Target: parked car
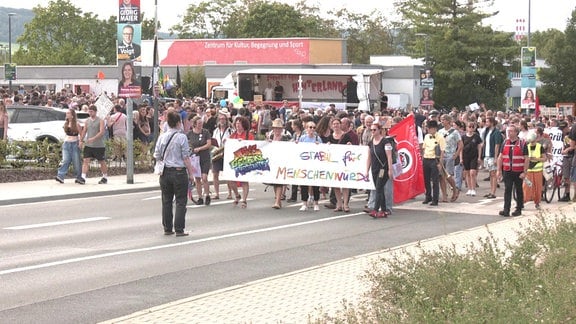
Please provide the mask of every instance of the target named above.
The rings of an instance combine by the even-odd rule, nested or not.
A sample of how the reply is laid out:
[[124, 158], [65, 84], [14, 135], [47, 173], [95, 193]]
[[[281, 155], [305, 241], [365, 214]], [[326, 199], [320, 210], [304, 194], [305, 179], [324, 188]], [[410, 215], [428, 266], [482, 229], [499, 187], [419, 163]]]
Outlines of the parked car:
[[[55, 143], [62, 142], [66, 136], [63, 129], [66, 113], [66, 109], [37, 106], [21, 105], [23, 106], [8, 106], [7, 109], [9, 117], [8, 135], [8, 139], [12, 141], [42, 141], [46, 139], [51, 142]], [[77, 111], [77, 117], [81, 122], [90, 116], [86, 112]]]

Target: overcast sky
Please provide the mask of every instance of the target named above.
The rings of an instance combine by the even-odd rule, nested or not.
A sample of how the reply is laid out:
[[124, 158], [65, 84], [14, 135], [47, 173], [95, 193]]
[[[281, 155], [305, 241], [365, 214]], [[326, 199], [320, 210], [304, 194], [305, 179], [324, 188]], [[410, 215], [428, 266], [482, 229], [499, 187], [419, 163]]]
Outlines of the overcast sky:
[[[492, 9], [500, 13], [489, 22], [495, 29], [508, 32], [516, 31], [516, 20], [522, 18], [527, 20], [529, 3], [531, 3], [531, 31], [542, 30], [554, 28], [564, 31], [567, 22], [572, 12], [576, 7], [576, 1], [572, 0], [495, 0], [495, 5]], [[180, 17], [190, 3], [197, 3], [201, 1], [180, 0], [140, 0], [142, 9], [147, 18], [153, 18], [155, 9], [155, 1], [158, 3], [158, 18], [163, 26], [162, 31], [167, 31], [172, 25], [181, 21]], [[382, 1], [366, 0], [313, 0], [309, 4], [317, 3], [324, 10], [340, 8], [347, 8], [351, 11], [360, 12], [368, 12], [377, 7], [384, 12], [393, 12], [393, 0]], [[85, 12], [92, 12], [104, 18], [117, 14], [118, 0], [71, 0], [73, 4]], [[39, 4], [46, 7], [48, 0], [1, 0], [0, 6], [6, 7], [31, 9]], [[282, 2], [293, 4], [295, 1], [283, 0]]]

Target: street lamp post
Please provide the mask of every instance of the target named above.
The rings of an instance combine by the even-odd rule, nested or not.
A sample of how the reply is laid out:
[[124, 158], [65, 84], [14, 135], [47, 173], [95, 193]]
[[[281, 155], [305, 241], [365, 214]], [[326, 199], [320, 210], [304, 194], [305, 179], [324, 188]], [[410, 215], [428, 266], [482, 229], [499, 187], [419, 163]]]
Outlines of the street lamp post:
[[[9, 33], [8, 54], [8, 58], [10, 65], [12, 62], [12, 37], [11, 39], [12, 33], [12, 27], [11, 22], [12, 16], [14, 16], [17, 14], [13, 13], [8, 13], [8, 21]], [[9, 83], [9, 87], [10, 93], [12, 90], [12, 78], [10, 78]]]
[[429, 35], [425, 33], [416, 33], [415, 36], [417, 36], [424, 37], [425, 41], [425, 67], [428, 67], [429, 63], [428, 58], [428, 41]]

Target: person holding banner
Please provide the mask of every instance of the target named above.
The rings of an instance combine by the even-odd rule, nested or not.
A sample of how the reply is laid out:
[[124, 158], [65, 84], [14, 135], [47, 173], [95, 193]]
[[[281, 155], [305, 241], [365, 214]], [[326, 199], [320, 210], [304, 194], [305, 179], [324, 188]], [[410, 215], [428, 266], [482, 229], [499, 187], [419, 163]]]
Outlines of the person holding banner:
[[[271, 142], [276, 141], [290, 141], [291, 137], [283, 134], [284, 126], [280, 118], [276, 118], [272, 123], [272, 132], [267, 139]], [[272, 208], [276, 209], [280, 209], [282, 205], [281, 204], [284, 188], [284, 184], [273, 184], [274, 191], [275, 195], [275, 200], [274, 204]]]
[[[234, 122], [235, 129], [236, 131], [230, 135], [230, 139], [247, 140], [254, 140], [254, 135], [250, 131], [250, 121], [246, 117], [242, 116], [237, 116]], [[233, 192], [234, 192], [235, 198], [233, 202], [235, 206], [236, 205], [241, 204], [241, 208], [247, 208], [247, 198], [249, 190], [249, 182], [242, 182], [230, 181], [229, 183]], [[241, 197], [238, 191], [238, 183], [242, 188], [242, 195]]]
[[[332, 131], [328, 139], [328, 143], [335, 144], [350, 144], [351, 140], [348, 132], [344, 132], [341, 127], [341, 119], [335, 118], [331, 121]], [[334, 211], [337, 212], [342, 211], [346, 212], [350, 212], [350, 208], [348, 206], [350, 191], [348, 188], [333, 188], [336, 199], [336, 205]]]
[[[320, 198], [320, 186], [300, 186], [301, 192], [302, 208], [301, 206], [300, 211], [307, 211], [309, 206], [308, 207], [308, 202], [310, 195], [311, 190], [313, 197], [313, 211], [319, 211], [319, 207], [318, 203]], [[310, 143], [321, 144], [322, 140], [315, 130], [316, 126], [313, 121], [309, 121], [305, 127], [305, 132], [299, 138], [297, 142], [300, 143]]]
[[[219, 178], [220, 172], [224, 170], [223, 157], [223, 151], [226, 140], [230, 137], [233, 132], [229, 120], [230, 116], [226, 108], [219, 109], [217, 128], [213, 131], [212, 140], [213, 144], [215, 143], [220, 153], [213, 152], [212, 161], [212, 171], [215, 194], [212, 199], [218, 200], [220, 191], [219, 189], [220, 183]], [[228, 184], [228, 195], [227, 199], [232, 199], [230, 184]]]
[[382, 132], [382, 127], [380, 123], [374, 123], [370, 126], [370, 130], [372, 133], [372, 141], [368, 144], [370, 152], [367, 161], [367, 173], [371, 170], [373, 179], [375, 186], [375, 201], [374, 208], [369, 213], [372, 218], [386, 218], [389, 214], [386, 207], [386, 200], [384, 190], [385, 185], [388, 180], [392, 178], [392, 170], [390, 167], [392, 164], [392, 146], [390, 142], [384, 139]]

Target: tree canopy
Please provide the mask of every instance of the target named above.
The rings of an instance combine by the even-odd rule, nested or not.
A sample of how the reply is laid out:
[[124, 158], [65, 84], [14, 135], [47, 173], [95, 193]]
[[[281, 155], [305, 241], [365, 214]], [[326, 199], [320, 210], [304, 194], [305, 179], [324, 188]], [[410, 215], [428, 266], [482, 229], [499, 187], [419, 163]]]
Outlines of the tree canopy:
[[[510, 65], [516, 58], [520, 52], [519, 46], [512, 39], [512, 33], [497, 32], [482, 24], [482, 20], [495, 14], [478, 11], [478, 5], [489, 6], [494, 0], [470, 0], [464, 3], [457, 0], [407, 0], [398, 3], [398, 10], [402, 13], [403, 21], [402, 27], [406, 34], [413, 35], [413, 46], [408, 48], [415, 57], [429, 56], [429, 66], [434, 70], [435, 77], [434, 100], [442, 105], [463, 107], [474, 102], [483, 103], [492, 108], [502, 108], [505, 103], [504, 92], [511, 86], [508, 76]], [[422, 36], [428, 44], [428, 54], [422, 50]]]
[[36, 6], [33, 10], [35, 16], [26, 27], [24, 32], [17, 40], [20, 46], [14, 57], [14, 61], [22, 65], [72, 65], [95, 64], [115, 64], [115, 50], [116, 18], [111, 16], [106, 20], [101, 20], [91, 13], [83, 13], [68, 0], [56, 0], [49, 2], [47, 7]]
[[576, 50], [576, 10], [574, 10], [563, 34], [553, 31], [546, 32], [548, 36], [542, 49], [539, 55], [543, 55], [549, 68], [540, 69], [539, 73], [539, 77], [543, 84], [538, 94], [541, 98], [541, 102], [549, 106], [553, 106], [559, 102], [576, 102], [576, 64], [572, 61], [572, 57]]
[[[512, 33], [499, 32], [483, 24], [483, 20], [497, 13], [488, 11], [495, 0], [395, 0], [398, 17], [376, 10], [367, 14], [354, 13], [349, 7], [321, 13], [319, 8], [303, 0], [293, 5], [262, 0], [207, 0], [189, 5], [181, 20], [169, 30], [181, 39], [200, 38], [273, 38], [296, 37], [341, 38], [346, 41], [347, 63], [368, 64], [371, 55], [409, 55], [416, 58], [428, 57], [428, 66], [434, 70], [435, 78], [434, 99], [437, 104], [462, 107], [474, 102], [484, 102], [491, 108], [503, 108], [505, 104], [505, 91], [510, 87], [509, 72], [519, 70], [520, 43], [514, 42]], [[51, 0], [47, 6], [38, 6], [33, 9], [35, 16], [26, 26], [24, 33], [16, 40], [19, 46], [12, 60], [21, 65], [61, 65], [116, 64], [116, 16], [101, 19], [91, 13], [84, 13], [68, 0]], [[546, 84], [539, 93], [542, 100], [549, 104], [559, 101], [574, 101], [574, 90], [576, 86], [576, 69], [571, 61], [571, 54], [576, 48], [576, 15], [574, 11], [565, 32], [554, 30], [533, 33], [532, 40], [541, 58], [545, 58], [549, 68], [539, 70], [540, 79]], [[151, 39], [154, 34], [154, 20], [145, 20], [142, 12], [142, 39]]]

